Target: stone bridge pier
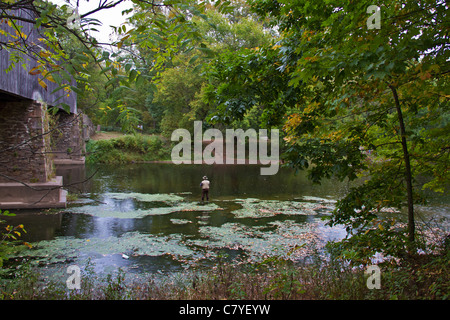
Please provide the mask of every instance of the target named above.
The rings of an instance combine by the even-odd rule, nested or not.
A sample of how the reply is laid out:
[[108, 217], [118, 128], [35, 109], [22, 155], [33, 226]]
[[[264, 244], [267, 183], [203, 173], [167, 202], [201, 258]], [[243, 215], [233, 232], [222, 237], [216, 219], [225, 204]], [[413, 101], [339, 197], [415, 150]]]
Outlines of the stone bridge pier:
[[66, 191], [62, 188], [63, 184], [62, 177], [56, 176], [52, 152], [52, 141], [49, 117], [46, 103], [33, 100], [7, 97], [4, 93], [0, 98], [0, 209], [43, 208], [66, 207]]

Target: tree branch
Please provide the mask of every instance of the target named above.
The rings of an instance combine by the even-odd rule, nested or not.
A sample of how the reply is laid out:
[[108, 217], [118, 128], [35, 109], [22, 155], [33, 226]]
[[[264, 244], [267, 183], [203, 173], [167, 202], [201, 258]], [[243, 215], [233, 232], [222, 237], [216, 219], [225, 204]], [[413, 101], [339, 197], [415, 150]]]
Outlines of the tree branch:
[[105, 9], [109, 9], [114, 7], [119, 4], [123, 2], [123, 0], [119, 0], [114, 3], [112, 3], [106, 4], [107, 0], [105, 0], [103, 3], [99, 3], [99, 6], [95, 9], [88, 12], [80, 16], [81, 20], [82, 19], [92, 14]]

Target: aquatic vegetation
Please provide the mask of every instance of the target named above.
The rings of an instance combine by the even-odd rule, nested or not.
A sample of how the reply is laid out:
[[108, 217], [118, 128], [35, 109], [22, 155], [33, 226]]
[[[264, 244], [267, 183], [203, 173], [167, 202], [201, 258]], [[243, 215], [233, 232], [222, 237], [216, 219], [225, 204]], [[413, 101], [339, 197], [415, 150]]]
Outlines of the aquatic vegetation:
[[185, 219], [170, 219], [170, 221], [174, 224], [180, 224], [178, 225], [192, 223], [192, 221]]
[[105, 193], [104, 196], [106, 198], [110, 198], [119, 200], [132, 199], [143, 202], [166, 202], [170, 203], [179, 202], [184, 200], [184, 198], [175, 194], [149, 194], [139, 193], [133, 192], [135, 193]]
[[[325, 228], [324, 223], [319, 220], [308, 223], [299, 223], [289, 220], [283, 221], [276, 221], [268, 223], [268, 226], [248, 226], [238, 223], [226, 223], [219, 227], [211, 226], [200, 226], [200, 232], [203, 236], [203, 239], [191, 240], [190, 243], [209, 249], [222, 248], [226, 248], [232, 250], [243, 250], [249, 255], [251, 260], [256, 261], [268, 256], [277, 256], [292, 260], [296, 260], [304, 258], [314, 250], [324, 246], [326, 242], [321, 233], [316, 231], [318, 227]], [[341, 232], [340, 237], [344, 237]]]
[[[315, 198], [292, 200], [263, 200], [254, 198], [227, 200], [220, 200], [204, 204], [188, 200], [181, 194], [149, 194], [132, 192], [134, 193], [105, 193], [95, 202], [78, 203], [66, 209], [68, 214], [80, 214], [94, 217], [99, 225], [116, 220], [129, 219], [131, 223], [149, 224], [150, 229], [143, 228], [139, 231], [125, 228], [120, 234], [108, 233], [90, 233], [81, 232], [76, 236], [63, 236], [34, 243], [32, 249], [22, 251], [20, 257], [29, 257], [36, 265], [49, 267], [71, 263], [83, 265], [89, 259], [99, 262], [103, 269], [113, 266], [124, 266], [129, 269], [142, 268], [142, 257], [160, 257], [169, 255], [172, 262], [186, 267], [193, 266], [218, 259], [220, 250], [243, 256], [250, 261], [258, 261], [267, 257], [276, 256], [296, 261], [310, 255], [313, 249], [324, 245], [327, 236], [333, 232], [332, 228], [326, 227], [317, 215], [329, 212], [333, 207], [333, 202], [325, 199]], [[276, 220], [272, 219], [252, 224], [262, 218], [272, 218], [278, 216]], [[147, 216], [157, 217], [158, 220], [144, 220]], [[307, 220], [294, 218], [298, 216], [308, 216]], [[335, 238], [343, 237], [342, 233], [337, 232]], [[186, 228], [187, 233], [182, 233], [180, 228]], [[161, 224], [155, 230], [155, 221]], [[116, 226], [128, 224], [116, 222]], [[225, 209], [217, 204], [225, 204]]]
[[19, 256], [32, 258], [34, 264], [47, 265], [61, 263], [83, 263], [89, 258], [98, 259], [110, 255], [121, 255], [125, 253], [131, 257], [140, 256], [160, 256], [169, 253], [174, 257], [181, 256], [189, 256], [195, 253], [191, 249], [184, 245], [180, 244], [181, 239], [181, 235], [174, 235], [166, 236], [146, 234], [138, 232], [129, 232], [119, 237], [95, 238], [86, 239], [70, 237], [58, 237], [52, 240], [41, 241], [33, 244], [33, 248], [22, 252]]
[[[187, 201], [181, 196], [173, 194], [154, 194], [132, 193], [105, 193], [103, 201], [97, 205], [92, 205], [78, 206], [67, 209], [68, 212], [85, 214], [97, 217], [107, 217], [129, 219], [137, 219], [152, 215], [165, 215], [176, 212], [191, 211], [206, 211], [223, 210], [216, 203], [199, 204], [196, 202]], [[156, 203], [149, 208], [137, 208], [134, 202]]]
[[263, 200], [251, 198], [245, 199], [237, 199], [236, 202], [241, 204], [243, 208], [231, 212], [238, 218], [254, 218], [269, 217], [281, 214], [288, 215], [314, 215], [328, 211], [329, 213], [333, 208], [333, 203], [319, 198], [314, 198], [315, 202], [293, 201], [267, 200]]
[[335, 204], [337, 201], [333, 199], [329, 199], [312, 196], [303, 196], [300, 198], [304, 201], [308, 201], [324, 203]]

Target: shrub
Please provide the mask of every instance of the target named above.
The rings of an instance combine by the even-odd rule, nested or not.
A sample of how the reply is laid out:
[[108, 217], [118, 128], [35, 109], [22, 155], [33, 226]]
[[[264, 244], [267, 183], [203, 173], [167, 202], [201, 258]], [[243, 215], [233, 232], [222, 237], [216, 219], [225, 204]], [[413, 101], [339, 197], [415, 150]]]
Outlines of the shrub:
[[164, 142], [161, 137], [157, 136], [129, 135], [124, 135], [124, 136], [107, 140], [100, 140], [96, 141], [90, 140], [87, 144], [86, 148], [87, 152], [87, 161], [91, 163], [104, 163], [108, 164], [146, 161], [167, 160], [170, 156], [170, 150], [169, 145]]

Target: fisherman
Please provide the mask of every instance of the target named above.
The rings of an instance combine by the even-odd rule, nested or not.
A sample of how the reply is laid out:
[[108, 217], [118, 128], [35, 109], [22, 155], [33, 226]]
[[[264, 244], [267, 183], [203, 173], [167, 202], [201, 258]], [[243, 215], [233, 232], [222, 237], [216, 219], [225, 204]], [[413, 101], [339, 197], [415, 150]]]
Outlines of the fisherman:
[[202, 189], [202, 202], [204, 201], [205, 195], [207, 200], [209, 203], [209, 194], [210, 182], [207, 177], [206, 175], [205, 177], [204, 175], [203, 180], [200, 184], [200, 185]]

